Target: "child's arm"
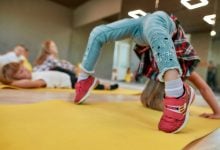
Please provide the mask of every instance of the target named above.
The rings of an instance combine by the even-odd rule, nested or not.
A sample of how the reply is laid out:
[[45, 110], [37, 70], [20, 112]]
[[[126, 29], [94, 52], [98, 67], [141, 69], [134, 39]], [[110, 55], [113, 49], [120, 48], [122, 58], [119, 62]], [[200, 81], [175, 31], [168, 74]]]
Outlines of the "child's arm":
[[198, 88], [201, 94], [205, 100], [211, 108], [213, 111], [214, 112], [210, 114], [206, 113], [201, 114], [202, 117], [216, 119], [220, 119], [220, 107], [213, 92], [209, 86], [198, 73], [195, 72], [194, 71], [188, 79], [190, 81]]
[[13, 86], [14, 86], [22, 88], [36, 88], [45, 87], [46, 85], [45, 81], [43, 80], [39, 80], [31, 81], [33, 80], [23, 79], [25, 80], [20, 80], [14, 81], [10, 84]]

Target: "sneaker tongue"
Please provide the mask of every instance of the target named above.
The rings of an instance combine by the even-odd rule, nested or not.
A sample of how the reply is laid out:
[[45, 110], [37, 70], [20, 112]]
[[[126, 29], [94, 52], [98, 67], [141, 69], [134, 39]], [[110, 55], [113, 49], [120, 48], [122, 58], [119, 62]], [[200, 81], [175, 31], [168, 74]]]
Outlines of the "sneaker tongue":
[[166, 114], [166, 116], [180, 120], [184, 119], [185, 115], [185, 113], [186, 109], [184, 100], [180, 99], [170, 98], [165, 98], [163, 104], [164, 102], [164, 114]]
[[168, 117], [173, 118], [177, 120], [183, 120], [185, 116], [186, 115], [182, 113], [178, 113], [168, 110], [169, 109], [165, 109], [164, 112], [164, 114]]
[[167, 98], [164, 98], [163, 102], [165, 106], [166, 105], [168, 104], [169, 105], [179, 105], [177, 106], [182, 105], [185, 103], [185, 100], [181, 98], [165, 97]]

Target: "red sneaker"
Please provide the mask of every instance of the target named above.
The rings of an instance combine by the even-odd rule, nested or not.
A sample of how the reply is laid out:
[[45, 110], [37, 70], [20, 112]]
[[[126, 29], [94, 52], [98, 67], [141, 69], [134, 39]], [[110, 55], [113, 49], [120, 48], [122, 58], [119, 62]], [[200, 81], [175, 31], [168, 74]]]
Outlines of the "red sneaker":
[[183, 129], [188, 121], [189, 115], [189, 107], [195, 97], [194, 89], [188, 85], [184, 83], [184, 89], [185, 91], [183, 95], [179, 98], [178, 99], [170, 97], [165, 97], [163, 101], [164, 106], [163, 113], [158, 126], [159, 130], [169, 133], [176, 133]]
[[83, 80], [80, 81], [76, 83], [75, 88], [76, 91], [75, 94], [74, 102], [77, 104], [82, 104], [86, 99], [89, 95], [92, 89], [96, 86], [98, 82], [97, 79], [91, 76], [90, 75], [87, 79]]

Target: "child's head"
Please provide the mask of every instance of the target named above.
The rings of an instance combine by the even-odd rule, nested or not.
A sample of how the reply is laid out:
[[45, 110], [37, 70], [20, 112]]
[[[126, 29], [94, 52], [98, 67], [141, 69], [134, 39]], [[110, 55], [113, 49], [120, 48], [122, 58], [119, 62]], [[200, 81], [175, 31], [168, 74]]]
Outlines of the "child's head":
[[58, 52], [57, 46], [56, 46], [55, 42], [51, 40], [49, 40], [45, 41], [42, 45], [42, 54], [43, 52], [48, 54], [51, 55], [57, 56]]
[[50, 40], [45, 41], [42, 45], [42, 48], [38, 58], [37, 57], [36, 63], [37, 65], [41, 65], [47, 58], [48, 56], [52, 56], [56, 58], [58, 54], [58, 50], [56, 45], [54, 41]]
[[163, 110], [163, 105], [162, 101], [164, 96], [164, 83], [158, 82], [160, 81], [149, 80], [146, 86], [141, 95], [141, 101], [143, 105], [144, 106], [152, 109], [159, 110]]
[[16, 54], [18, 54], [22, 55], [27, 58], [28, 58], [29, 54], [29, 50], [23, 45], [21, 44], [19, 44], [15, 46], [14, 49], [13, 49]]
[[6, 83], [4, 84], [8, 84], [16, 80], [27, 79], [31, 79], [31, 72], [26, 69], [22, 64], [13, 62], [14, 63], [10, 63], [3, 66], [0, 71], [0, 78], [1, 82]]

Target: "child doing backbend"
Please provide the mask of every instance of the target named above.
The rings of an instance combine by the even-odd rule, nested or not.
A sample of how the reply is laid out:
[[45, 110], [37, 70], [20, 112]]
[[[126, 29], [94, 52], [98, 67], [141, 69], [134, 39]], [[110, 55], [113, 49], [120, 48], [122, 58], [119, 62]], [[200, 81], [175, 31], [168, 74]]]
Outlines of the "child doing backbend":
[[[174, 17], [171, 17], [163, 11], [157, 11], [137, 19], [124, 19], [105, 25], [101, 25], [94, 28], [90, 34], [86, 50], [82, 62], [81, 68], [82, 70], [76, 84], [76, 92], [74, 100], [76, 104], [82, 104], [89, 95], [90, 91], [94, 88], [97, 83], [97, 79], [93, 76], [95, 65], [98, 59], [103, 44], [112, 41], [121, 40], [127, 38], [132, 38], [138, 45], [147, 46], [151, 49], [152, 54], [155, 59], [148, 62], [143, 62], [153, 66], [151, 66], [149, 72], [151, 77], [165, 83], [165, 96], [163, 102], [165, 109], [163, 109], [163, 114], [158, 125], [159, 130], [170, 133], [176, 133], [182, 130], [185, 126], [188, 120], [189, 114], [189, 106], [193, 100], [194, 96], [194, 90], [186, 83], [184, 83], [181, 77], [187, 75], [196, 66], [200, 59], [195, 54], [195, 52], [190, 44], [186, 39], [183, 30]], [[190, 66], [187, 71], [180, 66], [179, 59], [187, 61]], [[152, 68], [153, 67], [157, 68], [157, 70]], [[139, 69], [143, 68], [141, 65]]]

